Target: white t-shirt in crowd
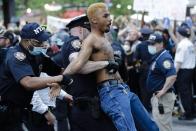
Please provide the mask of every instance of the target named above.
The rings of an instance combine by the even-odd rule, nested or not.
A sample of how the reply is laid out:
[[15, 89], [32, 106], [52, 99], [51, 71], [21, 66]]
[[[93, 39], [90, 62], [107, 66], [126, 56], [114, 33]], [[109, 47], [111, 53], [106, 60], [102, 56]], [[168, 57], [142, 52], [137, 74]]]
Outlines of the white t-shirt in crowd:
[[176, 65], [177, 62], [183, 63], [182, 64], [180, 68], [181, 69], [193, 69], [195, 67], [196, 63], [196, 57], [195, 48], [193, 44], [188, 38], [184, 38], [184, 39], [179, 42], [181, 43], [178, 43], [176, 51], [175, 57], [174, 61]]

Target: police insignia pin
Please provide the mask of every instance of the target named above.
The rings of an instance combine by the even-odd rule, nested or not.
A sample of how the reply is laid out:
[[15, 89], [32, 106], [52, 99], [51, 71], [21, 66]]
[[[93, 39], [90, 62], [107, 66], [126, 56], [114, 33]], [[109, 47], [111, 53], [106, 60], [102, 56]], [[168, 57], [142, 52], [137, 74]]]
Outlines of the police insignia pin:
[[78, 49], [82, 48], [81, 47], [81, 42], [78, 40], [76, 40], [71, 43], [73, 48]]
[[23, 61], [26, 57], [27, 56], [23, 53], [21, 52], [18, 52], [14, 53], [15, 58], [19, 60], [19, 61]]
[[169, 69], [171, 68], [171, 62], [169, 60], [165, 60], [163, 63], [164, 68]]

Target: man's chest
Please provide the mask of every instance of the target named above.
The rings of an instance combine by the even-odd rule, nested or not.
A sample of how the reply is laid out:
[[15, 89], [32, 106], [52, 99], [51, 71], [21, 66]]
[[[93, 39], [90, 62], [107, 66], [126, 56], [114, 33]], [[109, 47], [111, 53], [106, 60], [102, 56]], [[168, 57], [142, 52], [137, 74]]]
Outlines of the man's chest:
[[97, 53], [105, 56], [112, 57], [113, 57], [113, 49], [111, 45], [108, 41], [99, 41], [101, 42], [97, 44], [95, 50], [97, 50]]

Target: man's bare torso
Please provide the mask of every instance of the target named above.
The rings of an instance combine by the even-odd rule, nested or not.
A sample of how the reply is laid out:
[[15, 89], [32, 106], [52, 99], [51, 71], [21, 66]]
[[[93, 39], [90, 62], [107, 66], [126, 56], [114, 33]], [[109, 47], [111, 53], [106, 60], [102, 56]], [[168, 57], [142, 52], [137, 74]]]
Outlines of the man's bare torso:
[[[110, 42], [109, 44], [109, 41], [104, 37], [98, 36], [92, 33], [90, 35], [94, 41], [94, 52], [92, 54], [90, 59], [93, 61], [112, 60], [114, 60], [113, 52], [113, 48], [112, 47]], [[97, 83], [99, 83], [103, 81], [111, 79], [115, 79], [116, 78], [116, 74], [110, 74], [107, 69], [103, 68], [105, 69], [103, 69], [96, 71]]]

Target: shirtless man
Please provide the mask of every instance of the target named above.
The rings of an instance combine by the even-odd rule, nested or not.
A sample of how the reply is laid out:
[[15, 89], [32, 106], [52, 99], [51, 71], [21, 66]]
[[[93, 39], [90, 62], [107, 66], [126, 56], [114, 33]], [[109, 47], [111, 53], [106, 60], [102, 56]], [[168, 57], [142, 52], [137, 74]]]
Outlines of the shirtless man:
[[[132, 115], [132, 113], [136, 121], [143, 131], [156, 131], [159, 129], [154, 122], [150, 118], [150, 117], [136, 95], [130, 92], [128, 86], [121, 82], [121, 79], [117, 71], [112, 73], [105, 68], [96, 71], [96, 75], [99, 95], [100, 96], [101, 106], [103, 110], [112, 120], [116, 127], [120, 131], [134, 131], [136, 130], [134, 122]], [[81, 67], [85, 65], [88, 60], [96, 61], [109, 60], [114, 61], [113, 51], [111, 45], [105, 37], [104, 33], [110, 31], [111, 20], [109, 12], [105, 4], [103, 3], [96, 3], [89, 6], [87, 13], [91, 26], [91, 32], [89, 36], [83, 42], [81, 50], [77, 58], [73, 60], [65, 70], [63, 74], [67, 74], [69, 75], [77, 73], [81, 68]]]

